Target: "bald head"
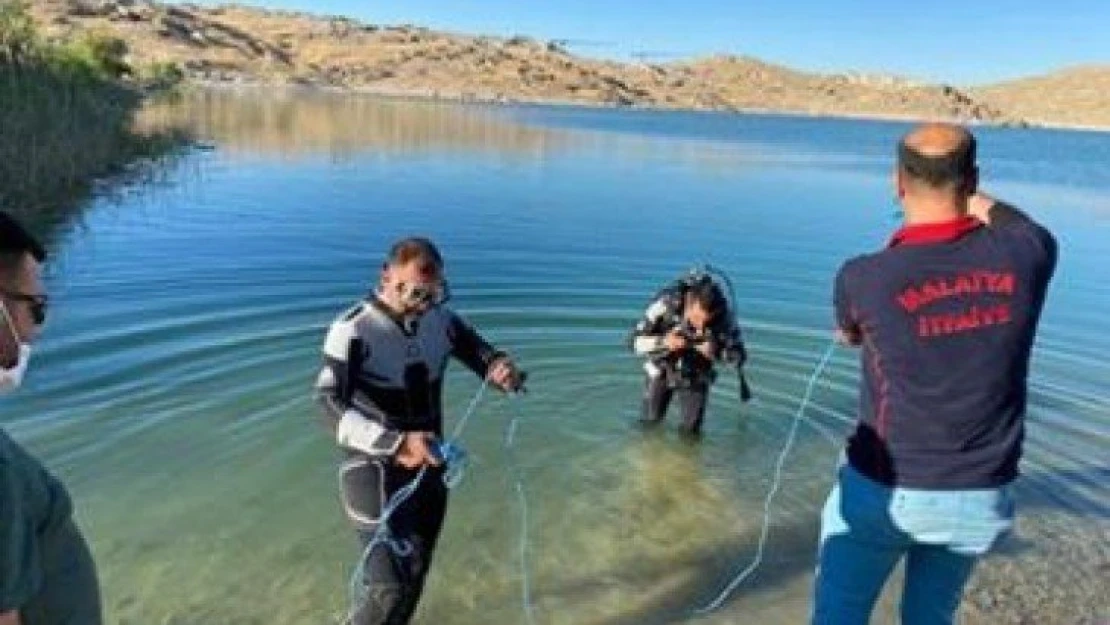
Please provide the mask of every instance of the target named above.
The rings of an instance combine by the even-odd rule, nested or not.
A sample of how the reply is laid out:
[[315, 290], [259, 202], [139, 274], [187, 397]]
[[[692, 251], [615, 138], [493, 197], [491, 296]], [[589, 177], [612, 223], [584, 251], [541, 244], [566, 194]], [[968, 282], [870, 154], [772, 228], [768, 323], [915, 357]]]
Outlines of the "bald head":
[[968, 130], [958, 125], [945, 123], [926, 123], [918, 126], [904, 136], [902, 142], [907, 146], [926, 156], [933, 157], [945, 156], [974, 142], [972, 135]]
[[958, 125], [939, 123], [931, 123], [918, 126], [903, 137], [899, 144], [898, 155], [899, 172], [908, 184], [922, 190], [937, 193], [968, 194], [974, 192], [977, 183], [976, 152], [976, 141], [968, 130]]

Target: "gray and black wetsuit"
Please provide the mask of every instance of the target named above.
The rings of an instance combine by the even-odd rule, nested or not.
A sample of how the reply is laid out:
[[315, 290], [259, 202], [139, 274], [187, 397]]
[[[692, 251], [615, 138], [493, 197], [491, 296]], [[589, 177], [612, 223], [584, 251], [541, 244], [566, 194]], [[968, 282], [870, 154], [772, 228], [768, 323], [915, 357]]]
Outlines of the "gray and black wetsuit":
[[[463, 319], [445, 307], [435, 307], [416, 319], [398, 319], [374, 296], [348, 310], [331, 325], [324, 347], [324, 364], [315, 387], [328, 425], [346, 456], [339, 469], [342, 503], [364, 546], [375, 532], [383, 506], [393, 494], [416, 475], [393, 461], [405, 431], [431, 431], [442, 437], [442, 392], [444, 373], [452, 355], [484, 379], [490, 364], [503, 355], [492, 347]], [[352, 616], [352, 625], [400, 625], [408, 622], [417, 606], [446, 510], [447, 495], [440, 468], [429, 468], [417, 491], [389, 519], [390, 536], [413, 546], [405, 555], [398, 555], [388, 548], [374, 549], [365, 565], [368, 588], [367, 598]]]
[[742, 366], [748, 357], [740, 330], [730, 310], [725, 310], [716, 315], [706, 333], [717, 346], [714, 360], [710, 360], [692, 347], [675, 354], [668, 353], [664, 344], [665, 335], [684, 326], [683, 309], [685, 302], [685, 287], [680, 283], [665, 288], [655, 297], [634, 329], [630, 341], [632, 350], [638, 355], [646, 357], [645, 369], [646, 373], [641, 420], [646, 423], [655, 423], [663, 420], [672, 398], [677, 390], [682, 406], [684, 431], [695, 434], [700, 432], [706, 407], [709, 387], [716, 378], [715, 361]]

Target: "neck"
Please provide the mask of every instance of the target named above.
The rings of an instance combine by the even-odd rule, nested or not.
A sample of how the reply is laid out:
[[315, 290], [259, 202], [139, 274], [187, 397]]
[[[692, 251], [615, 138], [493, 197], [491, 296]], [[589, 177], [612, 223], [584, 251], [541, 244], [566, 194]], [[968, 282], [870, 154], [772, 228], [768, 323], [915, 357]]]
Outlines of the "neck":
[[903, 200], [904, 214], [905, 225], [915, 225], [948, 222], [958, 219], [966, 215], [966, 199], [950, 196], [925, 196], [912, 198], [908, 197]]

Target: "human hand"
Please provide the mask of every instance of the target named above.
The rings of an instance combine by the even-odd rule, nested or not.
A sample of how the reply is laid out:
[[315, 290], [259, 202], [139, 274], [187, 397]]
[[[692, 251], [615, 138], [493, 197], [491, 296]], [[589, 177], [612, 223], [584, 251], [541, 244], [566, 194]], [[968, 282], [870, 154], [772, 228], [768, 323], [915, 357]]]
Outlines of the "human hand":
[[523, 382], [522, 375], [510, 358], [504, 357], [495, 361], [490, 367], [487, 376], [489, 383], [505, 392], [513, 392], [520, 389]]
[[676, 352], [685, 349], [689, 346], [689, 342], [684, 333], [678, 330], [674, 330], [665, 336], [664, 341], [664, 345], [669, 352]]
[[430, 432], [418, 431], [404, 433], [401, 445], [395, 455], [396, 462], [407, 469], [413, 470], [425, 465], [437, 466], [441, 464], [437, 456], [433, 454], [429, 446], [430, 441], [435, 435]]
[[984, 223], [989, 223], [989, 219], [990, 211], [997, 201], [992, 197], [982, 192], [977, 192], [968, 198], [968, 214]]
[[695, 349], [703, 356], [710, 361], [715, 360], [718, 351], [716, 342], [711, 339], [707, 339], [696, 345]]
[[852, 327], [854, 328], [838, 328], [834, 334], [836, 342], [842, 345], [850, 347], [856, 347], [862, 344], [862, 334], [858, 328]]

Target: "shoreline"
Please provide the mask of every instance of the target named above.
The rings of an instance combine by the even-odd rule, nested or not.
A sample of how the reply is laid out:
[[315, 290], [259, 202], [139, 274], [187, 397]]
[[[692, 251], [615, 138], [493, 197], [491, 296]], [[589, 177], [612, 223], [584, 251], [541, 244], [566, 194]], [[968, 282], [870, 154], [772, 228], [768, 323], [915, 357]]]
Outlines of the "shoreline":
[[212, 6], [150, 0], [107, 0], [89, 5], [58, 2], [36, 3], [36, 18], [53, 39], [78, 41], [96, 32], [120, 41], [134, 62], [146, 61], [154, 75], [183, 77], [195, 85], [310, 89], [446, 102], [567, 106], [673, 111], [710, 111], [743, 114], [913, 123], [924, 119], [955, 121], [978, 127], [1023, 128], [1110, 133], [1110, 119], [1101, 93], [1110, 88], [1110, 64], [1063, 66], [1051, 72], [993, 83], [960, 84], [849, 70], [812, 71], [744, 55], [711, 52], [659, 63], [593, 56], [568, 49], [564, 42], [525, 35], [483, 35], [404, 24], [375, 24], [349, 17], [235, 4]]
[[364, 86], [349, 87], [322, 83], [285, 83], [248, 79], [242, 81], [216, 80], [201, 80], [189, 78], [181, 86], [187, 89], [218, 90], [286, 93], [320, 93], [354, 95], [386, 99], [453, 104], [469, 104], [503, 106], [538, 106], [631, 111], [704, 113], [786, 117], [802, 119], [852, 120], [869, 122], [914, 123], [929, 121], [943, 121], [956, 123], [974, 128], [1021, 130], [1040, 130], [1110, 134], [1110, 126], [1085, 125], [1024, 120], [1006, 122], [950, 117], [933, 118], [922, 116], [858, 112], [812, 111], [750, 107], [693, 107], [652, 104], [626, 104], [538, 97], [518, 96], [496, 93], [464, 93], [415, 88], [405, 89]]

